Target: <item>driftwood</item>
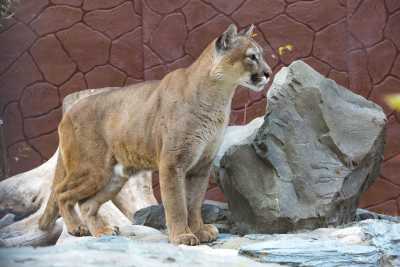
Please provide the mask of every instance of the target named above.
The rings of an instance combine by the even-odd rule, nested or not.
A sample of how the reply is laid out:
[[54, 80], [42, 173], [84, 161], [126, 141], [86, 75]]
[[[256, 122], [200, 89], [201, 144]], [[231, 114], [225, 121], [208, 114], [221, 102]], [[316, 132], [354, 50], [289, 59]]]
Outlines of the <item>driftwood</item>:
[[[43, 212], [50, 193], [53, 178], [58, 155], [58, 150], [47, 162], [34, 169], [27, 172], [16, 175], [0, 182], [0, 214], [8, 214], [1, 219], [0, 228], [0, 246], [8, 247], [28, 245], [35, 246], [42, 246], [55, 244], [63, 231], [63, 223], [62, 218], [58, 219], [54, 227], [48, 231], [41, 231], [38, 227], [38, 220]], [[151, 176], [151, 172], [144, 172], [130, 179], [125, 185], [121, 191], [114, 200], [104, 204], [99, 211], [112, 225], [121, 226], [130, 224], [134, 214], [137, 210], [148, 206], [158, 204], [153, 195]], [[63, 104], [63, 108], [64, 112], [70, 108], [75, 102], [83, 97], [114, 89], [112, 88], [94, 89], [77, 92], [66, 97]], [[14, 218], [16, 222], [11, 223]]]

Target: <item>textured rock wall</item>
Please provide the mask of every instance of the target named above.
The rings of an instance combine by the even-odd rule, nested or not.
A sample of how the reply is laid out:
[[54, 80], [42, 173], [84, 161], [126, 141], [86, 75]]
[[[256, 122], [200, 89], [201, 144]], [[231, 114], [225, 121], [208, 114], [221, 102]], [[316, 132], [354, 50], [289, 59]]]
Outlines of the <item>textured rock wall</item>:
[[[275, 71], [295, 59], [301, 59], [328, 77], [383, 106], [389, 118], [388, 139], [381, 176], [365, 195], [360, 205], [376, 211], [395, 215], [400, 213], [400, 114], [396, 114], [383, 103], [382, 98], [387, 93], [400, 92], [400, 2], [396, 0], [313, 0], [309, 1], [289, 0], [106, 0], [21, 0], [14, 18], [4, 22], [0, 34], [0, 116], [4, 119], [9, 175], [31, 169], [50, 157], [58, 145], [56, 127], [61, 115], [61, 101], [66, 94], [82, 89], [109, 86], [120, 86], [142, 80], [159, 78], [169, 71], [190, 64], [199, 54], [204, 46], [233, 21], [241, 27], [255, 22], [257, 28], [257, 39], [266, 51], [266, 59]], [[233, 102], [231, 124], [243, 124], [264, 113], [266, 101], [263, 93], [252, 93], [239, 88]], [[218, 199], [223, 197], [212, 182], [207, 196]], [[278, 47], [293, 45], [293, 50], [278, 54]]]

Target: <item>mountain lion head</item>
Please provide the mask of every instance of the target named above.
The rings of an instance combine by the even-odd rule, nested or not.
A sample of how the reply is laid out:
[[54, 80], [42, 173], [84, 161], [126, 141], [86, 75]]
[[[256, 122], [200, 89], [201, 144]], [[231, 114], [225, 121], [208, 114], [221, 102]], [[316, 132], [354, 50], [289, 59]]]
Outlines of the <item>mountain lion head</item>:
[[221, 36], [216, 39], [215, 44], [215, 62], [213, 70], [214, 76], [218, 79], [230, 80], [233, 83], [241, 85], [254, 91], [261, 91], [268, 82], [272, 74], [271, 69], [265, 61], [263, 57], [263, 50], [260, 45], [255, 42], [252, 38], [254, 27], [253, 25], [243, 31], [237, 32], [237, 27], [232, 24], [228, 28]]

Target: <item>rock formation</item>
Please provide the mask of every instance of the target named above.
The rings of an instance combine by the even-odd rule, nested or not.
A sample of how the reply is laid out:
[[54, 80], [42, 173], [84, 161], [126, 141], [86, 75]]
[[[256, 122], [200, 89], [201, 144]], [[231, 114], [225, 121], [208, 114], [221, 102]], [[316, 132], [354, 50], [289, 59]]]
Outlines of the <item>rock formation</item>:
[[225, 195], [237, 230], [241, 233], [283, 233], [299, 229], [312, 229], [329, 225], [340, 225], [354, 220], [359, 197], [377, 177], [383, 156], [384, 138], [386, 119], [381, 107], [326, 78], [301, 61], [296, 61], [286, 68], [281, 69], [276, 75], [273, 83], [267, 94], [268, 109], [265, 118], [259, 118], [245, 126], [229, 127], [215, 164], [217, 180]]

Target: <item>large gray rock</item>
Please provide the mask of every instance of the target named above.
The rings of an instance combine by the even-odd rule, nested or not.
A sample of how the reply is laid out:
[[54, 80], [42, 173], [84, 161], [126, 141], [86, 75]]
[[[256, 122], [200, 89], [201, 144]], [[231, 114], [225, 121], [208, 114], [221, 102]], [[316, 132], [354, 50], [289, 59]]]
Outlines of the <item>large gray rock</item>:
[[267, 95], [268, 109], [265, 119], [259, 118], [247, 126], [228, 128], [225, 140], [215, 162], [217, 169], [217, 181], [222, 189], [228, 202], [237, 231], [241, 233], [283, 233], [299, 229], [312, 229], [329, 225], [337, 225], [353, 221], [360, 195], [378, 176], [383, 153], [384, 137], [386, 118], [382, 110], [379, 106], [325, 78], [303, 62], [297, 61], [278, 72]]

